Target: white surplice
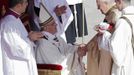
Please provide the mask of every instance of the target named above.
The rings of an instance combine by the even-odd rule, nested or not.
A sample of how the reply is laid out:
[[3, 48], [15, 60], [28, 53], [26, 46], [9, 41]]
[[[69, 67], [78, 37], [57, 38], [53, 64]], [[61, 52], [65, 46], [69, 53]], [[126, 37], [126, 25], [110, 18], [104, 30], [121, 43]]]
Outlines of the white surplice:
[[[67, 0], [35, 0], [34, 1], [35, 6], [39, 8], [40, 4], [41, 1], [43, 1], [44, 6], [46, 7], [49, 12], [54, 18], [57, 24], [57, 31], [58, 29], [57, 33], [58, 37], [60, 35], [66, 42], [65, 32], [67, 28], [72, 21], [73, 19], [73, 15], [66, 1]], [[64, 5], [67, 7], [66, 11], [67, 12], [61, 15], [62, 23], [60, 22], [58, 17], [55, 13], [54, 10], [57, 5], [61, 6]]]
[[33, 47], [32, 43], [28, 37], [28, 34], [25, 28], [20, 19], [15, 17], [16, 16], [11, 15], [7, 15], [1, 22], [2, 22], [1, 25], [1, 43], [2, 43], [1, 45], [3, 57], [3, 65], [4, 75], [38, 75], [37, 72], [37, 70], [35, 58], [34, 54]]
[[[128, 22], [124, 19], [118, 19], [120, 20], [116, 23], [115, 27], [115, 31], [112, 36], [111, 39], [110, 44], [111, 48], [110, 50], [112, 57], [112, 58], [114, 62], [112, 68], [112, 74], [110, 75], [134, 75], [134, 58], [132, 46], [131, 40], [132, 38], [132, 33], [131, 28]], [[132, 24], [134, 25], [134, 8], [133, 6], [129, 6], [123, 9], [123, 16], [128, 15], [130, 15], [131, 18], [128, 18], [132, 20], [132, 22], [131, 20]], [[133, 29], [134, 27], [134, 26], [133, 26]]]
[[84, 73], [83, 66], [82, 68], [82, 64], [83, 63], [79, 62], [77, 52], [78, 47], [76, 46], [70, 45], [72, 44], [68, 44], [60, 37], [58, 37], [58, 40], [60, 41], [57, 42], [53, 40], [54, 36], [53, 36], [49, 33], [45, 32], [45, 36], [47, 39], [44, 38], [38, 41], [37, 51], [36, 54], [37, 52], [36, 57], [37, 63], [42, 64], [57, 64], [62, 65], [63, 68], [61, 72], [61, 75], [85, 75], [82, 73]]

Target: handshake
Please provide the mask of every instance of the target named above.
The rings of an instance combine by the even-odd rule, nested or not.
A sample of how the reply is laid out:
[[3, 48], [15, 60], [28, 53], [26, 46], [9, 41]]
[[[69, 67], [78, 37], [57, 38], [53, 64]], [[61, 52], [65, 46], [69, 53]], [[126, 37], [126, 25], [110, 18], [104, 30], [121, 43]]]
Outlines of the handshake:
[[78, 44], [78, 48], [77, 52], [80, 57], [81, 57], [85, 56], [87, 51], [88, 51], [87, 48], [86, 44], [80, 44], [79, 46]]

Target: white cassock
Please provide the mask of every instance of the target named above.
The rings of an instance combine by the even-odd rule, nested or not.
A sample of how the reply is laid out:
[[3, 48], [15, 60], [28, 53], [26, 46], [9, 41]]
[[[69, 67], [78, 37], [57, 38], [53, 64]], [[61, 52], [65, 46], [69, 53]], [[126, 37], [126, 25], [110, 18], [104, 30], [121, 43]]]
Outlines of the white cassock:
[[[43, 3], [49, 12], [54, 18], [57, 24], [57, 28], [58, 32], [57, 30], [57, 35], [60, 36], [66, 41], [65, 32], [67, 28], [72, 21], [73, 19], [73, 15], [66, 1], [67, 0], [42, 0], [43, 2]], [[57, 5], [61, 6], [64, 5], [67, 7], [66, 11], [67, 12], [61, 15], [62, 21], [62, 23], [60, 22], [58, 17], [55, 13], [54, 10]], [[34, 0], [35, 7], [38, 7], [39, 8], [41, 0]]]
[[19, 18], [17, 18], [12, 15], [8, 15], [2, 20], [1, 27], [1, 44], [2, 42], [1, 46], [3, 53], [3, 65], [4, 75], [38, 75], [37, 72], [36, 62], [35, 59], [34, 54], [33, 47], [32, 43], [28, 37], [28, 34], [24, 26]]
[[82, 63], [78, 61], [78, 57], [77, 52], [78, 47], [76, 46], [70, 45], [72, 44], [68, 44], [60, 37], [58, 37], [58, 40], [60, 41], [57, 42], [53, 40], [53, 36], [49, 33], [45, 32], [45, 35], [47, 39], [44, 39], [44, 38], [40, 40], [39, 40], [38, 44], [39, 43], [37, 47], [36, 54], [37, 52], [36, 57], [37, 63], [42, 64], [58, 64], [62, 66], [63, 68], [61, 72], [61, 75], [84, 75], [83, 72], [84, 74], [83, 66], [82, 68]]
[[69, 5], [74, 5], [75, 4], [82, 3], [83, 0], [66, 0]]
[[[131, 28], [127, 21], [123, 19], [119, 19], [116, 24], [115, 27], [115, 31], [112, 36], [111, 39], [110, 44], [111, 48], [110, 53], [111, 51], [112, 58], [114, 62], [113, 63], [112, 70], [112, 74], [110, 75], [134, 75], [134, 58], [132, 46], [131, 40], [132, 38], [132, 33]], [[129, 16], [129, 20], [130, 18], [133, 25], [134, 25], [134, 8], [133, 6], [129, 6], [123, 9], [123, 16], [127, 15]], [[132, 27], [134, 28], [134, 26]]]

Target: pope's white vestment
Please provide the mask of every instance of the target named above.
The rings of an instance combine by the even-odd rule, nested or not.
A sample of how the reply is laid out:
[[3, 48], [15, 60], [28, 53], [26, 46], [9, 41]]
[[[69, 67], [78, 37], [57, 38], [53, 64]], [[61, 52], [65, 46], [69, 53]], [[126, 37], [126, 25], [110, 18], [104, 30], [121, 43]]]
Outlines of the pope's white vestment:
[[[60, 36], [66, 41], [65, 32], [67, 28], [72, 21], [73, 19], [73, 15], [66, 1], [66, 0], [34, 0], [35, 7], [39, 7], [38, 8], [40, 7], [40, 2], [42, 1], [44, 5], [52, 16], [53, 16], [57, 24], [57, 28], [58, 32], [57, 30], [57, 35]], [[67, 7], [66, 11], [67, 12], [61, 15], [62, 23], [60, 21], [57, 15], [55, 14], [54, 9], [55, 9], [58, 4], [60, 6], [58, 7], [65, 5]]]
[[38, 75], [37, 72], [36, 62], [35, 59], [34, 54], [33, 47], [32, 43], [28, 37], [28, 34], [25, 28], [20, 19], [15, 17], [16, 16], [11, 15], [7, 15], [2, 21], [1, 26], [1, 43], [2, 43], [1, 45], [3, 57], [3, 65], [4, 75]]
[[[112, 69], [112, 74], [110, 75], [134, 75], [134, 56], [132, 46], [131, 40], [132, 38], [132, 31], [130, 26], [128, 22], [124, 19], [119, 19], [119, 22], [118, 20], [115, 26], [115, 31], [112, 36], [111, 39], [110, 44], [111, 48], [110, 51], [112, 56], [113, 62], [114, 60], [113, 64]], [[133, 6], [129, 6], [123, 9], [123, 16], [129, 16], [129, 20], [130, 19], [132, 24], [134, 25], [134, 8]], [[134, 26], [133, 27], [134, 29]]]
[[48, 34], [46, 37], [48, 39], [42, 38], [44, 39], [39, 40], [39, 42], [36, 52], [37, 50], [36, 54], [37, 53], [36, 57], [37, 63], [42, 64], [57, 64], [62, 65], [63, 68], [61, 72], [61, 75], [84, 75], [83, 72], [84, 74], [83, 66], [82, 68], [82, 63], [78, 61], [78, 57], [77, 52], [78, 47], [76, 46], [70, 45], [72, 44], [68, 44], [60, 37], [58, 37], [58, 42], [57, 42], [53, 40], [53, 36], [51, 35], [52, 36], [48, 36], [51, 34], [47, 33], [45, 33], [45, 35]]

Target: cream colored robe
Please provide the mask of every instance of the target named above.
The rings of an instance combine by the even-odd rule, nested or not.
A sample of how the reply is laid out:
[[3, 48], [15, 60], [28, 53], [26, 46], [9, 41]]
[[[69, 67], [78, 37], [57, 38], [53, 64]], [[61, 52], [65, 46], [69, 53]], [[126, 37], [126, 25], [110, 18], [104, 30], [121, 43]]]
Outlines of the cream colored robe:
[[94, 36], [92, 40], [87, 44], [88, 48], [87, 63], [88, 61], [87, 66], [87, 75], [98, 75], [99, 73], [99, 67], [98, 69], [99, 63], [99, 58], [100, 60], [99, 55], [98, 43], [97, 42], [98, 36], [96, 36], [98, 35]]

